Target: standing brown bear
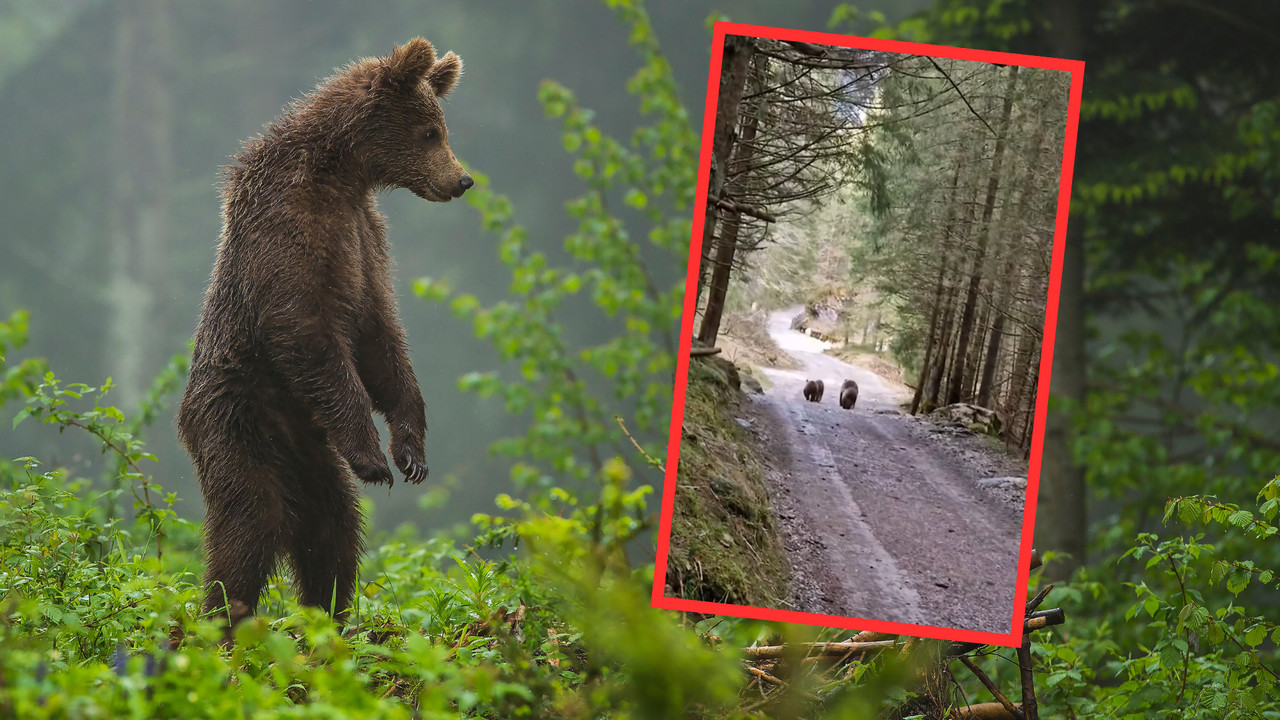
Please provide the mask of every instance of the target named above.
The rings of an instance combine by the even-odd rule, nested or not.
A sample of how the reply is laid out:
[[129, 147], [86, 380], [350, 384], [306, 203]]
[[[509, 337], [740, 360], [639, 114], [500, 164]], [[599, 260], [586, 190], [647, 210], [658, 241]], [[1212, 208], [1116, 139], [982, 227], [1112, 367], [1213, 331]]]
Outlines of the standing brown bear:
[[420, 483], [429, 474], [424, 455], [425, 407], [410, 361], [391, 285], [385, 229], [373, 193], [402, 186], [428, 201], [445, 202], [462, 195], [474, 182], [451, 152], [440, 102], [457, 83], [463, 64], [453, 52], [437, 60], [433, 45], [418, 37], [382, 58], [358, 60], [330, 77], [244, 146], [227, 171], [223, 191], [223, 232], [196, 336], [189, 382], [177, 417], [180, 439], [193, 459], [206, 505], [205, 544], [207, 559], [205, 611], [227, 611], [229, 627], [254, 612], [265, 583], [282, 556], [288, 557], [301, 603], [322, 607], [343, 619], [354, 594], [363, 541], [357, 488], [350, 475], [370, 485], [394, 482], [371, 413], [380, 412], [390, 428], [390, 455], [409, 482]]

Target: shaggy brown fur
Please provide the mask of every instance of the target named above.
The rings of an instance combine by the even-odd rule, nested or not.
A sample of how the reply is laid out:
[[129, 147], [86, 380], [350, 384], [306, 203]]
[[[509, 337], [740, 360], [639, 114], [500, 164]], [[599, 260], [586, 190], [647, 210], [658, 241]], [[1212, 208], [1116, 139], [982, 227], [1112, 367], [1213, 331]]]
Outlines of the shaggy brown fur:
[[206, 506], [206, 611], [227, 611], [230, 626], [254, 612], [265, 583], [282, 556], [288, 557], [301, 603], [327, 608], [343, 619], [354, 592], [363, 541], [357, 489], [349, 475], [371, 485], [394, 482], [371, 413], [385, 417], [391, 434], [390, 453], [398, 469], [414, 484], [425, 480], [425, 408], [411, 364], [392, 289], [383, 219], [375, 206], [374, 191], [403, 186], [428, 201], [447, 202], [474, 184], [451, 152], [440, 100], [453, 88], [461, 73], [461, 60], [451, 52], [437, 60], [432, 44], [420, 38], [398, 47], [387, 57], [360, 60], [338, 71], [247, 144], [227, 171], [223, 193], [223, 232], [196, 337], [189, 382], [177, 417], [180, 439], [194, 460]]
[[844, 381], [841, 388], [839, 400], [840, 406], [844, 409], [852, 409], [856, 403], [859, 390], [855, 381], [850, 379]]
[[804, 387], [803, 393], [806, 400], [813, 402], [820, 402], [824, 391], [824, 381], [820, 380], [808, 380]]

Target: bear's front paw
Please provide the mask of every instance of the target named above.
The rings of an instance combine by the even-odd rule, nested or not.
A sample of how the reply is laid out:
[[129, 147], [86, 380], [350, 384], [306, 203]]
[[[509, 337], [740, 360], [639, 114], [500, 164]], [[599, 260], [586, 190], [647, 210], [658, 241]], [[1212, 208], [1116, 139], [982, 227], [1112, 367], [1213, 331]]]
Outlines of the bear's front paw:
[[374, 485], [382, 484], [393, 485], [393, 475], [384, 457], [379, 454], [376, 459], [348, 461], [353, 472], [363, 483]]
[[417, 484], [422, 482], [427, 478], [429, 471], [425, 461], [420, 458], [420, 453], [411, 452], [406, 446], [393, 444], [392, 455], [398, 468], [405, 476], [408, 481]]

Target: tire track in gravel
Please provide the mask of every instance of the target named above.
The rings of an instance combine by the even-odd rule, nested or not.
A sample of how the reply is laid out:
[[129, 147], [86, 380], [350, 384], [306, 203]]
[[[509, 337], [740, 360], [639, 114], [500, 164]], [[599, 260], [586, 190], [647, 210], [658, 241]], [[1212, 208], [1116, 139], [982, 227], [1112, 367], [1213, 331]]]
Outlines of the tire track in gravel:
[[[1013, 618], [1017, 557], [1021, 532], [1021, 510], [988, 495], [976, 482], [996, 468], [1018, 468], [1019, 464], [969, 437], [963, 447], [939, 438], [926, 423], [897, 411], [905, 389], [866, 370], [822, 354], [823, 344], [788, 328], [795, 311], [783, 311], [771, 317], [771, 335], [801, 366], [799, 371], [764, 369], [773, 386], [752, 403], [759, 422], [768, 428], [759, 435], [773, 466], [767, 474], [781, 532], [794, 571], [792, 606], [799, 610], [870, 619], [1002, 633], [1009, 632]], [[844, 378], [853, 378], [860, 386], [858, 405], [851, 411], [840, 409], [835, 397]], [[807, 378], [822, 378], [828, 387], [821, 403], [805, 402], [800, 391]]]

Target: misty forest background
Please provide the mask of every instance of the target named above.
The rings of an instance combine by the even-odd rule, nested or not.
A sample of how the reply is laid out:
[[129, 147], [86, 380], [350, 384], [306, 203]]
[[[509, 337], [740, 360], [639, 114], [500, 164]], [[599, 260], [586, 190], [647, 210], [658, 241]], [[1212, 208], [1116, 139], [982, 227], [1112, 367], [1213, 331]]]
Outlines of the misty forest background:
[[[618, 97], [635, 67], [625, 28], [603, 3], [591, 0], [520, 5], [496, 2], [444, 4], [425, 14], [412, 1], [375, 4], [297, 2], [188, 4], [71, 1], [13, 5], [0, 19], [0, 217], [4, 218], [0, 311], [30, 310], [30, 344], [14, 358], [39, 355], [58, 376], [96, 383], [112, 377], [111, 402], [129, 412], [173, 355], [186, 352], [212, 265], [220, 228], [219, 167], [287, 103], [354, 58], [388, 53], [393, 46], [419, 34], [464, 59], [464, 78], [445, 106], [451, 146], [467, 168], [491, 176], [495, 189], [509, 196], [530, 233], [530, 246], [563, 259], [562, 240], [574, 227], [563, 206], [578, 190], [571, 161], [537, 99], [539, 82], [549, 78], [575, 89], [584, 105], [597, 110], [599, 126], [624, 136], [635, 123], [633, 110]], [[509, 281], [493, 270], [498, 244], [483, 232], [465, 201], [430, 205], [403, 191], [382, 196], [396, 268], [396, 287], [428, 413], [427, 457], [433, 486], [452, 476], [457, 488], [443, 510], [426, 514], [406, 497], [430, 488], [395, 487], [394, 502], [374, 493], [377, 524], [386, 528], [408, 520], [432, 528], [491, 508], [494, 494], [508, 485], [507, 462], [489, 457], [489, 444], [520, 429], [526, 419], [460, 392], [456, 381], [466, 373], [498, 367], [494, 351], [440, 305], [413, 299], [410, 285], [419, 276], [442, 278], [488, 302], [502, 295]], [[665, 3], [651, 10], [656, 33], [668, 56], [685, 106], [699, 116], [707, 83], [709, 3]], [[92, 442], [72, 434], [54, 434], [32, 424], [0, 433], [0, 456], [36, 455], [89, 474], [99, 456]], [[178, 512], [200, 518], [200, 497], [189, 460], [177, 444], [170, 405], [146, 434], [163, 486], [179, 494]], [[734, 7], [735, 21], [821, 27], [831, 12], [826, 3], [754, 2]], [[562, 320], [572, 345], [590, 344], [612, 335], [606, 320], [579, 302]], [[651, 253], [648, 266], [656, 286], [666, 288], [684, 276], [685, 267]], [[665, 428], [646, 438], [665, 442]]]
[[[823, 2], [658, 3], [646, 15], [626, 0], [539, 3], [189, 3], [52, 0], [0, 3], [0, 403], [26, 421], [0, 434], [0, 717], [247, 716], [287, 708], [298, 716], [815, 717], [945, 717], [967, 702], [1016, 718], [987, 688], [1036, 690], [1042, 717], [1277, 718], [1277, 596], [1280, 430], [1280, 84], [1273, 55], [1280, 31], [1270, 0], [1217, 5], [1141, 0], [1066, 0], [1049, 4], [978, 0], [895, 3], [881, 14]], [[1065, 610], [1066, 624], [1037, 632], [1025, 655], [975, 648], [885, 640], [861, 662], [802, 663], [803, 641], [848, 639], [848, 632], [661, 612], [649, 608], [652, 533], [663, 477], [611, 420], [618, 413], [648, 453], [662, 462], [689, 235], [697, 151], [713, 11], [738, 21], [1081, 59], [1087, 61], [1036, 527], [1046, 567], [1033, 573], [1031, 593], [1055, 582], [1048, 604]], [[168, 498], [145, 497], [144, 474], [175, 494], [179, 516], [199, 520], [199, 497], [187, 458], [174, 441], [171, 407], [219, 233], [216, 169], [284, 105], [351, 58], [379, 54], [417, 34], [461, 55], [466, 72], [445, 108], [454, 151], [481, 182], [462, 203], [428, 204], [400, 191], [384, 197], [402, 310], [428, 409], [428, 486], [373, 495], [378, 531], [365, 562], [356, 625], [344, 635], [274, 585], [261, 617], [242, 626], [234, 653], [217, 652], [217, 624], [196, 619], [199, 568], [195, 525], [168, 514]], [[91, 410], [96, 392], [40, 382], [46, 365], [63, 382], [116, 383], [103, 402], [125, 412]], [[495, 507], [503, 516], [477, 518], [475, 544], [452, 543], [433, 532]], [[474, 550], [515, 540], [521, 551], [492, 563]], [[928, 177], [902, 176], [885, 185], [905, 198]], [[172, 626], [186, 628], [187, 643], [169, 651]], [[453, 480], [444, 504], [431, 488]], [[406, 521], [419, 532], [382, 532]]]

